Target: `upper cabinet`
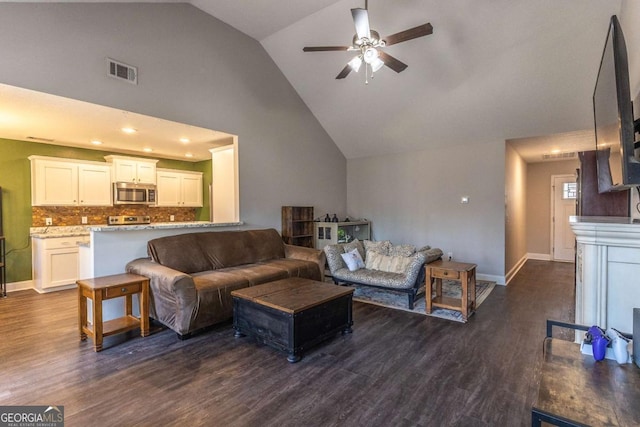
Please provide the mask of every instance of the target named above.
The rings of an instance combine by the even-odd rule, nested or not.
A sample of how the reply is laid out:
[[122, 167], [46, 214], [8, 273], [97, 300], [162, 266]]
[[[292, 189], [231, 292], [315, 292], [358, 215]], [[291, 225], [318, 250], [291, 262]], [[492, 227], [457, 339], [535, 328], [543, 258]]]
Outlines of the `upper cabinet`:
[[156, 184], [156, 164], [158, 160], [152, 159], [134, 158], [122, 156], [110, 155], [104, 157], [113, 167], [113, 182], [127, 182], [145, 184]]
[[111, 169], [109, 165], [92, 162], [82, 162], [69, 159], [60, 159], [37, 156], [30, 156], [31, 166], [31, 189], [33, 206], [107, 206], [112, 205], [111, 194]]
[[157, 206], [187, 207], [203, 207], [203, 177], [201, 172], [197, 172], [163, 169], [157, 169]]

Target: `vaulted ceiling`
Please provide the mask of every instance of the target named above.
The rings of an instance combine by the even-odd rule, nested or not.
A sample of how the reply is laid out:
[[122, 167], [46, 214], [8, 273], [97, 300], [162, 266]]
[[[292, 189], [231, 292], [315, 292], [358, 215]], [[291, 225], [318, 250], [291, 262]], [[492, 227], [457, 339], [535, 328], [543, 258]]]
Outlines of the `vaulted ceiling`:
[[347, 158], [353, 158], [440, 147], [444, 145], [481, 143], [583, 131], [592, 127], [591, 97], [610, 16], [620, 12], [621, 0], [447, 0], [371, 0], [368, 5], [371, 27], [384, 36], [428, 22], [433, 25], [434, 34], [385, 48], [386, 52], [409, 65], [401, 74], [384, 66], [367, 85], [362, 70], [342, 80], [334, 79], [354, 54], [349, 52], [303, 53], [303, 46], [350, 44], [354, 31], [350, 8], [364, 7], [364, 0], [263, 0], [259, 1], [191, 0], [191, 4], [258, 40]]

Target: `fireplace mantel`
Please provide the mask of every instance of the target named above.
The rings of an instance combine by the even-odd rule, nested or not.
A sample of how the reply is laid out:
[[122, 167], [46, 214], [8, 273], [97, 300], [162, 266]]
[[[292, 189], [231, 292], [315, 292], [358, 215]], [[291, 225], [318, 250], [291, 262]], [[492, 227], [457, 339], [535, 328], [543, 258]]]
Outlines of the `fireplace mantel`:
[[624, 332], [631, 332], [633, 327], [633, 308], [640, 307], [640, 225], [625, 217], [589, 217], [571, 216], [570, 221], [571, 227], [576, 236], [577, 245], [576, 258], [576, 323], [588, 325], [598, 325], [604, 328], [612, 327]]

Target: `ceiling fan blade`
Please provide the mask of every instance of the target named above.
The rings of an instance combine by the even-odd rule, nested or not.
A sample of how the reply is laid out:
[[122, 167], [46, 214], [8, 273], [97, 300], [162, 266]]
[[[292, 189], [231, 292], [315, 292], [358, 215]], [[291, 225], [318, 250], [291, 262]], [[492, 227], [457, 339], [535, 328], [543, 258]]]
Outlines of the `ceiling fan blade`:
[[303, 50], [305, 52], [310, 52], [329, 51], [346, 51], [351, 47], [349, 46], [317, 46], [315, 47], [304, 47]]
[[348, 63], [343, 70], [337, 75], [336, 79], [343, 79], [348, 76], [352, 69], [350, 65]]
[[353, 19], [357, 35], [359, 39], [364, 38], [370, 38], [370, 28], [369, 24], [368, 11], [365, 9], [359, 8], [351, 9]]
[[402, 31], [384, 38], [386, 47], [388, 46], [420, 37], [432, 34], [434, 29], [430, 23], [427, 23], [404, 31]]
[[399, 73], [406, 69], [409, 66], [381, 50], [378, 53], [380, 58], [384, 63], [387, 66], [396, 72]]

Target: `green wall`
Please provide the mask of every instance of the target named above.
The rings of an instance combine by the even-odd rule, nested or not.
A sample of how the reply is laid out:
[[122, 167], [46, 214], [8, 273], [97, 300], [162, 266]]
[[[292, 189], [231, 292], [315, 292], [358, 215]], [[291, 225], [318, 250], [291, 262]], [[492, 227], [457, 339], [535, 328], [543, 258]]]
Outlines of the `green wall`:
[[[27, 157], [35, 155], [94, 161], [104, 161], [104, 156], [115, 153], [103, 151], [73, 148], [53, 145], [4, 139], [0, 139], [0, 186], [2, 190], [3, 203], [2, 207], [3, 219], [3, 230], [6, 241], [7, 259], [7, 283], [31, 280], [31, 246], [29, 232], [31, 225], [31, 215], [30, 162]], [[204, 194], [205, 207], [196, 209], [196, 219], [208, 220], [208, 186], [211, 182], [211, 161], [193, 162], [187, 162], [175, 160], [159, 159], [157, 167], [162, 168], [199, 171], [203, 172]]]

